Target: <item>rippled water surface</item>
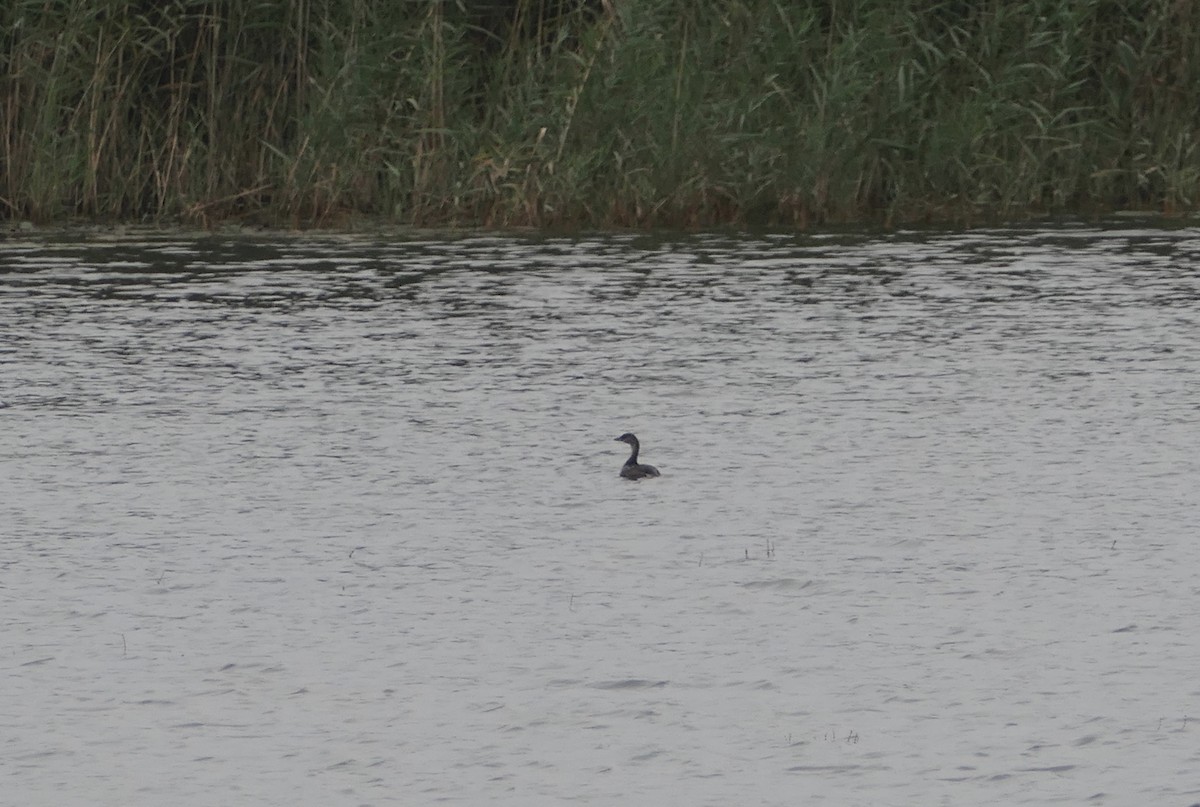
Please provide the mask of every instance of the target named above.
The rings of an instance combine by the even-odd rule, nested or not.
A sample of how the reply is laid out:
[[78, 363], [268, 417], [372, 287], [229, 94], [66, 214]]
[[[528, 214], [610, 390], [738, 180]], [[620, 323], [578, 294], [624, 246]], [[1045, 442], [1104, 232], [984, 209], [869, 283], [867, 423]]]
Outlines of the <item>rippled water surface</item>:
[[[1200, 231], [1082, 227], [876, 236], [697, 236], [530, 239], [171, 238], [108, 242], [0, 241], [0, 675], [0, 768], [6, 800], [18, 805], [407, 804], [1187, 804], [1200, 801], [1200, 548], [1196, 501], [1200, 480]], [[635, 431], [662, 478], [633, 484], [619, 478], [622, 432]]]

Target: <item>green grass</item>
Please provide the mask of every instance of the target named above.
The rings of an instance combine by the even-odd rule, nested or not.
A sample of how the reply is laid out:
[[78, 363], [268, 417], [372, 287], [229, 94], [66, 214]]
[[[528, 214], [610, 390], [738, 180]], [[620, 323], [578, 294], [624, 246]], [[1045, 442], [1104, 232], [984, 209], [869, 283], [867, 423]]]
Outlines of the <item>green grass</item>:
[[339, 225], [359, 215], [421, 225], [586, 226], [808, 225], [826, 222], [959, 221], [1132, 208], [1186, 213], [1200, 204], [1200, 5], [1170, 0], [1030, 0], [1015, 2], [843, 0], [445, 0], [225, 3], [214, 0], [11, 0], [0, 12], [0, 218], [43, 220], [75, 218], [213, 223], [230, 220], [299, 226]]

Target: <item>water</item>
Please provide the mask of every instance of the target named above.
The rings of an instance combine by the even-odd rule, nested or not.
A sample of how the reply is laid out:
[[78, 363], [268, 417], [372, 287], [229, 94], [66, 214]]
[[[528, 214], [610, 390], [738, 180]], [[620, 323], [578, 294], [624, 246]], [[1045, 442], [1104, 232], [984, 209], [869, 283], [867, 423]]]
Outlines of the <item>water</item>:
[[[403, 241], [287, 237], [0, 243], [0, 458], [1, 772], [11, 804], [919, 804], [1188, 803], [1200, 801], [1200, 668], [1196, 425], [1200, 415], [1200, 231], [1083, 228], [864, 236], [488, 237]], [[664, 477], [634, 484], [616, 476], [627, 447], [612, 440], [628, 429]]]

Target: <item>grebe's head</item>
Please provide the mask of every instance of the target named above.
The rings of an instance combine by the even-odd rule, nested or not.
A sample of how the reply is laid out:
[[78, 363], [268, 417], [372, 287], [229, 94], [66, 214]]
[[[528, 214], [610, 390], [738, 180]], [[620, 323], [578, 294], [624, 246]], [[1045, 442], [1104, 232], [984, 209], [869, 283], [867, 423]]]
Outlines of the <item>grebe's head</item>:
[[631, 433], [626, 432], [614, 440], [616, 441], [623, 442], [631, 446], [638, 446], [638, 439]]

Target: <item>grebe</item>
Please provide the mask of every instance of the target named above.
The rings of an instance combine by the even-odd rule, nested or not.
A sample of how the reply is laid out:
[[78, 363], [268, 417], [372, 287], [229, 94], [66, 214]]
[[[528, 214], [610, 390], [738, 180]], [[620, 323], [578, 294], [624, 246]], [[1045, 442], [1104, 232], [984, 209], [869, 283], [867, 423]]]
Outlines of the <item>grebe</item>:
[[660, 477], [660, 472], [656, 468], [650, 465], [638, 463], [639, 441], [632, 433], [625, 433], [614, 440], [630, 445], [632, 450], [631, 455], [624, 464], [619, 475], [627, 479], [636, 480], [651, 477]]

